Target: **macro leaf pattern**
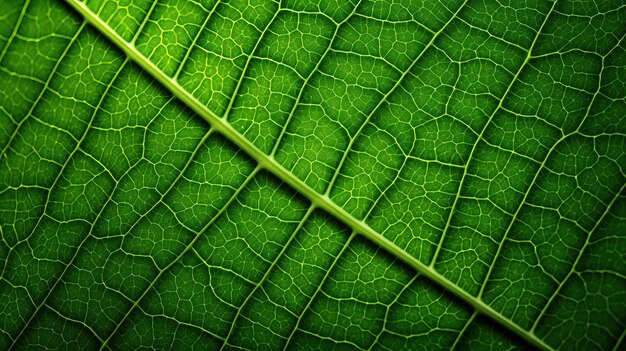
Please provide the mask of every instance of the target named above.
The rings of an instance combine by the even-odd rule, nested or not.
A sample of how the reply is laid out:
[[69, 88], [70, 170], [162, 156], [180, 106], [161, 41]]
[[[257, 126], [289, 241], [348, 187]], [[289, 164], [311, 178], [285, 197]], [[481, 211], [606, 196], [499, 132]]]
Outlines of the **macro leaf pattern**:
[[458, 349], [478, 350], [539, 349], [622, 350], [626, 345], [626, 17], [626, 5], [618, 1], [269, 0], [13, 0], [0, 2], [0, 349], [407, 350]]

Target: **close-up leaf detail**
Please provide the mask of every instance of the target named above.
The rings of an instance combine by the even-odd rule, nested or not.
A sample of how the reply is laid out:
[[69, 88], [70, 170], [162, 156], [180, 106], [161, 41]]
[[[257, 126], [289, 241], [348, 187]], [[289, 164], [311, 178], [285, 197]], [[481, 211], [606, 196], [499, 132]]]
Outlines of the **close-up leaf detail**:
[[1, 0], [0, 9], [0, 350], [189, 350], [625, 350], [626, 344], [626, 3], [613, 0], [77, 0]]

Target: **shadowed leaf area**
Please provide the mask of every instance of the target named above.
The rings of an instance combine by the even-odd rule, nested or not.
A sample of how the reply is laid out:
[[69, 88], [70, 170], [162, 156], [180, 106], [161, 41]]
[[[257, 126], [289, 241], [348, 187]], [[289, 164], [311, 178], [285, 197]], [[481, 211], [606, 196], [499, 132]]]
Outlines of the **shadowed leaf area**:
[[622, 1], [538, 0], [281, 0], [5, 0], [0, 2], [0, 349], [33, 350], [440, 350], [624, 350], [626, 345], [626, 99], [626, 6]]

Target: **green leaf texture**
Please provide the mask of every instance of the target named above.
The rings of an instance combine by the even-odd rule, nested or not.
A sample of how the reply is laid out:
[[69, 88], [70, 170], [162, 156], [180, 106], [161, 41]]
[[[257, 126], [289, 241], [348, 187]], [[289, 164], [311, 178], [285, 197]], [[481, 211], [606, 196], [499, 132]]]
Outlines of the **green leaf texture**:
[[0, 349], [132, 350], [136, 349], [267, 350], [507, 350], [512, 349], [623, 350], [626, 346], [626, 5], [622, 1], [466, 0], [190, 0], [0, 0]]

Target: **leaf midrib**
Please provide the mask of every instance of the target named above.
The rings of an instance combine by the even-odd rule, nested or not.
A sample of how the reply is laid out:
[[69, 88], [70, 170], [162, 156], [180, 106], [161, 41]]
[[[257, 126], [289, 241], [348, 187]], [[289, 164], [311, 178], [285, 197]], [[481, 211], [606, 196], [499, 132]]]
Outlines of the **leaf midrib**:
[[196, 113], [211, 124], [213, 128], [236, 145], [257, 162], [258, 166], [270, 172], [311, 201], [313, 207], [322, 209], [397, 258], [407, 264], [418, 272], [471, 306], [478, 312], [483, 314], [536, 347], [545, 350], [553, 350], [550, 346], [534, 334], [524, 329], [479, 299], [470, 294], [446, 278], [429, 266], [423, 263], [363, 222], [357, 219], [340, 206], [333, 202], [327, 194], [320, 194], [297, 177], [277, 162], [274, 157], [269, 156], [263, 152], [236, 130], [224, 119], [218, 116], [188, 92], [174, 79], [168, 76], [134, 47], [120, 36], [94, 13], [83, 3], [76, 0], [65, 0], [68, 4], [78, 12], [89, 23], [151, 76]]

